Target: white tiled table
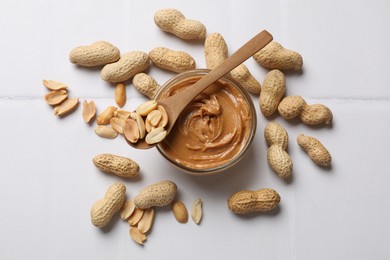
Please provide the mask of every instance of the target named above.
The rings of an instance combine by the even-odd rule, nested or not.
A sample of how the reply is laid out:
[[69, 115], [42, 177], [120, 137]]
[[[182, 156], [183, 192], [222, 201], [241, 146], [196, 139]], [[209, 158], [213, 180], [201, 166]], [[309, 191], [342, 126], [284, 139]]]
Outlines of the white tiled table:
[[[390, 53], [390, 2], [385, 0], [363, 1], [305, 1], [301, 0], [261, 1], [107, 1], [51, 1], [3, 0], [0, 4], [1, 45], [0, 52], [0, 109], [1, 113], [0, 144], [1, 172], [0, 259], [146, 259], [387, 259], [390, 255], [389, 162], [390, 92], [388, 76]], [[309, 103], [319, 102], [328, 105], [334, 113], [333, 127], [314, 128], [287, 122], [278, 116], [274, 120], [286, 127], [290, 137], [289, 151], [294, 163], [294, 177], [292, 183], [284, 183], [271, 170], [266, 162], [266, 146], [262, 133], [267, 121], [258, 110], [258, 132], [250, 152], [238, 166], [220, 175], [201, 177], [188, 176], [177, 171], [162, 158], [157, 150], [141, 151], [132, 149], [120, 138], [109, 140], [98, 138], [91, 127], [82, 122], [81, 108], [62, 120], [52, 115], [52, 110], [41, 98], [47, 92], [41, 83], [43, 78], [60, 80], [69, 84], [71, 96], [95, 100], [99, 111], [113, 104], [113, 87], [99, 78], [99, 70], [78, 68], [68, 62], [68, 53], [73, 47], [101, 40], [111, 41], [123, 52], [134, 50], [148, 51], [158, 45], [187, 51], [195, 57], [199, 68], [205, 67], [202, 43], [187, 43], [160, 31], [153, 23], [153, 14], [157, 9], [175, 7], [189, 17], [202, 21], [209, 31], [223, 34], [232, 52], [263, 28], [267, 29], [285, 46], [299, 51], [304, 59], [303, 74], [287, 73], [287, 95], [303, 95]], [[93, 202], [102, 196], [110, 183], [122, 181], [127, 185], [127, 196], [132, 197], [143, 187], [161, 179], [171, 179], [179, 185], [179, 197], [189, 207], [198, 196], [204, 200], [204, 217], [200, 227], [191, 222], [184, 225], [177, 223], [168, 207], [157, 209], [155, 222], [144, 248], [129, 239], [127, 224], [116, 217], [108, 228], [101, 230], [90, 224], [89, 210]], [[242, 189], [259, 189], [266, 187], [276, 188], [282, 198], [279, 210], [273, 213], [239, 217], [229, 211], [225, 202], [232, 192]], [[92, 156], [106, 152], [129, 156], [141, 164], [142, 179], [126, 180], [100, 173], [91, 163]], [[318, 137], [333, 154], [333, 166], [329, 171], [317, 167], [297, 145], [295, 139], [300, 132]], [[145, 99], [129, 85], [126, 109], [133, 109]], [[246, 64], [261, 82], [267, 71], [249, 59]], [[173, 75], [153, 67], [150, 72], [161, 84]], [[252, 97], [256, 105], [259, 98]]]

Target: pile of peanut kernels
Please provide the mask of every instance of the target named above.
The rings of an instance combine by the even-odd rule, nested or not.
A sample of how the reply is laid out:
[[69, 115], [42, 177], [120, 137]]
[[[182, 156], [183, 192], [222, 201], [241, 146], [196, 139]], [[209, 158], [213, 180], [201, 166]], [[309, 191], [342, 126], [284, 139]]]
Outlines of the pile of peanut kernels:
[[[104, 66], [101, 71], [102, 79], [116, 84], [115, 101], [120, 108], [126, 104], [126, 89], [125, 82], [131, 79], [135, 88], [149, 99], [153, 99], [160, 86], [155, 79], [143, 72], [150, 66], [150, 62], [160, 68], [178, 73], [194, 69], [196, 65], [195, 59], [188, 53], [163, 47], [156, 48], [147, 53], [140, 51], [132, 51], [121, 55], [119, 49], [110, 43], [103, 41], [99, 41], [90, 45], [77, 47], [70, 52], [70, 61], [76, 65], [89, 67]], [[264, 116], [269, 117], [277, 111], [286, 120], [297, 118], [306, 125], [315, 125], [330, 124], [333, 118], [331, 110], [323, 104], [308, 105], [301, 96], [285, 96], [286, 88], [286, 77], [282, 71], [290, 70], [297, 71], [301, 70], [303, 63], [301, 55], [294, 51], [286, 49], [275, 41], [273, 41], [253, 56], [257, 63], [270, 71], [266, 75], [262, 84], [252, 75], [246, 66], [242, 64], [230, 72], [230, 76], [240, 83], [249, 92], [259, 96], [260, 110]], [[93, 204], [91, 211], [91, 223], [98, 227], [105, 227], [119, 211], [122, 219], [130, 223], [130, 237], [139, 244], [143, 244], [154, 220], [154, 207], [170, 205], [177, 222], [184, 223], [188, 222], [188, 211], [183, 202], [175, 200], [177, 185], [170, 180], [162, 180], [143, 189], [132, 200], [126, 197], [126, 186], [120, 183], [111, 185], [102, 199]], [[168, 121], [165, 110], [152, 100], [141, 105], [133, 112], [110, 106], [96, 117], [97, 126], [95, 131], [98, 136], [106, 138], [115, 138], [120, 133], [128, 141], [134, 143], [143, 138], [149, 143], [157, 143], [164, 139], [166, 134], [164, 128]], [[155, 12], [154, 23], [165, 32], [171, 33], [184, 40], [205, 40], [204, 50], [207, 69], [214, 69], [228, 57], [228, 47], [222, 35], [218, 33], [206, 34], [206, 27], [198, 21], [186, 19], [180, 11], [173, 9], [165, 9]], [[288, 133], [279, 123], [271, 122], [265, 127], [264, 134], [268, 147], [267, 159], [270, 166], [281, 179], [288, 179], [292, 176], [293, 163], [286, 151], [288, 143]], [[280, 201], [280, 195], [273, 189], [265, 188], [256, 191], [242, 190], [234, 193], [228, 199], [228, 208], [237, 214], [270, 211], [277, 207]], [[121, 156], [109, 154], [101, 154], [93, 158], [94, 165], [105, 172], [127, 178], [138, 176], [140, 167], [135, 161]], [[45, 79], [43, 83], [51, 92], [45, 95], [46, 102], [54, 107], [54, 114], [61, 116], [65, 116], [77, 108], [78, 98], [68, 98], [67, 87], [64, 83]], [[327, 167], [331, 165], [331, 157], [328, 151], [316, 138], [300, 134], [296, 141], [316, 164]], [[83, 116], [85, 122], [90, 122], [95, 118], [96, 112], [95, 102], [83, 100]], [[198, 199], [193, 202], [191, 214], [194, 223], [199, 224], [202, 217], [202, 200]]]

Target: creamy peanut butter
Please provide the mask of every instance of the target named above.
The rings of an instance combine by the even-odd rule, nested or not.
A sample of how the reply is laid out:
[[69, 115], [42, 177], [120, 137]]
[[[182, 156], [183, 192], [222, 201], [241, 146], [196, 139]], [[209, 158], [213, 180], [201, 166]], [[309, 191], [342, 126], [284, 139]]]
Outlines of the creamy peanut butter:
[[[218, 81], [209, 87], [191, 102], [181, 114], [168, 137], [160, 144], [160, 148], [165, 152], [167, 156], [177, 163], [190, 169], [201, 170], [215, 168], [233, 160], [246, 146], [251, 133], [251, 116], [250, 109], [242, 93], [229, 83]], [[163, 93], [159, 98], [166, 98], [192, 86], [201, 76], [193, 76], [177, 83], [172, 86]]]

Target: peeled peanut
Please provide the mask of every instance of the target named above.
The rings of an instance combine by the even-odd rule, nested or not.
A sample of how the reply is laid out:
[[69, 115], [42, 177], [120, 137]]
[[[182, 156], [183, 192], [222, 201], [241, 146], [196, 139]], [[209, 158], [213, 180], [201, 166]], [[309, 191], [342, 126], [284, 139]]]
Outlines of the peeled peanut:
[[61, 103], [62, 102], [67, 99], [67, 92], [65, 89], [61, 89], [59, 90], [55, 90], [48, 93], [44, 96], [44, 98], [47, 104], [52, 105], [57, 105]]
[[123, 107], [125, 105], [126, 101], [126, 87], [124, 83], [118, 83], [115, 88], [115, 100], [116, 102], [119, 107]]
[[302, 149], [307, 153], [312, 160], [314, 162], [318, 165], [327, 167], [331, 165], [331, 161], [332, 159], [330, 154], [327, 149], [323, 146], [319, 140], [313, 137], [300, 134], [297, 138], [297, 142]]
[[188, 219], [188, 212], [186, 207], [184, 203], [180, 201], [173, 201], [171, 205], [171, 208], [174, 215], [176, 219], [179, 223], [187, 223]]
[[270, 166], [273, 170], [280, 178], [285, 179], [289, 178], [292, 173], [293, 164], [291, 159], [287, 152], [285, 151], [287, 147], [288, 141], [288, 135], [286, 131], [280, 124], [273, 122], [268, 123], [264, 131], [264, 135], [266, 140], [267, 145], [269, 146], [267, 154], [267, 159]]
[[264, 116], [271, 116], [275, 112], [278, 107], [279, 103], [283, 96], [285, 92], [286, 88], [286, 82], [284, 74], [278, 70], [273, 70], [268, 72], [265, 77], [263, 82], [259, 100], [260, 104], [260, 109]]
[[141, 209], [145, 209], [150, 208], [156, 206], [164, 206], [170, 204], [173, 200], [175, 196], [177, 190], [177, 186], [174, 182], [166, 180], [158, 182], [147, 187], [140, 191], [134, 198], [134, 202], [137, 207]]
[[107, 81], [116, 83], [123, 82], [131, 78], [135, 75], [147, 69], [150, 63], [150, 60], [147, 53], [140, 51], [132, 51], [122, 55], [118, 61], [114, 63], [109, 64], [103, 67], [101, 74], [102, 79]]
[[88, 123], [94, 117], [96, 113], [96, 107], [94, 101], [92, 100], [89, 102], [88, 103], [85, 99], [83, 102], [83, 109], [82, 114], [84, 122]]
[[149, 56], [153, 63], [157, 66], [163, 69], [179, 73], [189, 70], [194, 69], [196, 65], [194, 58], [189, 54], [183, 51], [176, 51], [166, 48], [162, 47], [158, 47], [150, 51]]
[[218, 33], [214, 33], [207, 36], [207, 37], [205, 41], [204, 48], [204, 52], [206, 61], [206, 65], [208, 69], [213, 69], [220, 65], [223, 61], [227, 59], [228, 55], [228, 48], [226, 43], [222, 35]]
[[139, 175], [140, 166], [133, 160], [129, 158], [111, 154], [99, 154], [93, 158], [93, 164], [98, 168], [104, 172], [117, 175], [118, 176], [127, 178], [131, 177], [135, 177]]
[[97, 120], [96, 121], [98, 125], [106, 125], [110, 123], [111, 118], [113, 118], [114, 114], [114, 113], [117, 109], [117, 108], [113, 106], [109, 106], [101, 113], [97, 116]]
[[65, 116], [74, 111], [77, 107], [79, 103], [79, 99], [77, 98], [67, 98], [66, 100], [62, 102], [58, 105], [54, 107], [53, 111], [55, 115], [60, 116]]
[[180, 38], [187, 40], [200, 39], [204, 39], [206, 35], [206, 29], [204, 25], [198, 21], [186, 19], [184, 15], [179, 11], [175, 9], [163, 9], [157, 11], [154, 16], [154, 21], [156, 25], [164, 31], [171, 33], [175, 35]]
[[332, 123], [333, 115], [330, 109], [324, 105], [318, 104], [308, 105], [302, 97], [298, 96], [287, 96], [279, 103], [278, 107], [278, 111], [281, 116], [286, 119], [290, 119], [294, 118], [298, 116], [303, 123], [307, 125], [329, 124]]
[[109, 63], [116, 62], [120, 57], [120, 53], [118, 48], [107, 42], [103, 41], [99, 41], [90, 45], [77, 47], [71, 51], [69, 56], [70, 62], [82, 66], [90, 67], [108, 64]]
[[104, 198], [94, 203], [90, 211], [92, 224], [98, 227], [103, 227], [107, 225], [111, 220], [114, 215], [120, 210], [124, 203], [126, 199], [125, 194], [126, 188], [122, 183], [117, 183], [110, 186], [105, 195]]
[[47, 88], [52, 91], [64, 89], [67, 89], [68, 86], [65, 84], [61, 82], [52, 80], [43, 80], [43, 85]]
[[151, 99], [153, 99], [157, 91], [160, 87], [160, 86], [156, 81], [155, 79], [148, 75], [144, 73], [139, 73], [134, 76], [134, 77], [132, 82], [137, 91]]
[[264, 212], [269, 211], [275, 208], [279, 204], [280, 200], [280, 196], [275, 190], [271, 189], [263, 189], [255, 191], [244, 190], [234, 193], [228, 200], [228, 208], [237, 214], [245, 214], [255, 212]]
[[253, 55], [253, 58], [262, 66], [269, 69], [290, 70], [294, 70], [296, 71], [301, 69], [303, 64], [302, 58], [300, 54], [294, 51], [286, 49], [280, 44], [275, 41], [272, 41], [260, 51]]

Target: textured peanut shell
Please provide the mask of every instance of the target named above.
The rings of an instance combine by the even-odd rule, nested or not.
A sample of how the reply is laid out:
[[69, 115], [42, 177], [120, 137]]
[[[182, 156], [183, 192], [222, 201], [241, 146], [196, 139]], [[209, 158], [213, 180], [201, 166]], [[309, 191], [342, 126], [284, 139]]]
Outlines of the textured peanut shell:
[[304, 99], [300, 96], [288, 96], [284, 98], [283, 98], [279, 104], [278, 107], [278, 111], [279, 113], [283, 118], [288, 120], [297, 117], [302, 111], [306, 105], [306, 103]]
[[279, 204], [280, 200], [280, 196], [275, 190], [271, 189], [263, 189], [256, 191], [244, 190], [234, 193], [228, 200], [228, 208], [237, 214], [245, 214], [255, 212], [266, 212], [271, 210], [275, 208]]
[[90, 211], [91, 219], [92, 224], [98, 227], [103, 227], [107, 225], [111, 220], [114, 215], [120, 210], [124, 203], [126, 199], [125, 194], [126, 188], [122, 183], [117, 183], [110, 186], [105, 195], [104, 198], [94, 203]]
[[322, 144], [319, 140], [313, 137], [300, 134], [297, 138], [297, 142], [302, 149], [308, 154], [312, 161], [321, 166], [326, 166], [326, 167], [331, 165], [331, 161], [332, 159], [330, 154], [328, 151]]
[[314, 104], [312, 105], [307, 105], [303, 108], [301, 113], [300, 114], [300, 119], [304, 124], [309, 125], [329, 124], [332, 122], [333, 116], [333, 115], [330, 109], [324, 105], [320, 104]]
[[153, 99], [157, 91], [160, 87], [160, 86], [153, 77], [152, 77], [145, 73], [139, 73], [134, 76], [134, 77], [132, 82], [137, 91], [151, 99]]
[[267, 160], [270, 166], [273, 170], [280, 178], [285, 179], [289, 178], [292, 174], [293, 164], [291, 159], [287, 152], [284, 150], [279, 146], [275, 145], [271, 145], [268, 150], [267, 155]]
[[123, 82], [131, 78], [138, 73], [142, 72], [148, 68], [150, 64], [150, 60], [147, 53], [140, 51], [133, 51], [123, 54], [118, 61], [114, 63], [109, 64], [103, 67], [101, 74], [102, 79], [111, 82], [116, 83]]
[[93, 162], [96, 167], [103, 171], [107, 173], [114, 174], [121, 177], [126, 177], [126, 178], [138, 176], [140, 167], [136, 162], [129, 158], [124, 157], [111, 154], [99, 154], [93, 158]]
[[285, 88], [286, 82], [284, 74], [278, 70], [273, 70], [268, 72], [265, 77], [263, 82], [259, 100], [260, 104], [260, 109], [264, 116], [270, 116], [276, 111], [280, 101], [285, 93]]
[[287, 147], [288, 141], [288, 135], [285, 129], [278, 123], [274, 122], [269, 122], [266, 126], [264, 130], [264, 136], [266, 140], [267, 146], [276, 145], [280, 146], [284, 151]]
[[214, 33], [207, 36], [207, 37], [205, 41], [204, 48], [204, 52], [206, 63], [207, 68], [209, 69], [213, 69], [220, 65], [223, 61], [227, 59], [228, 55], [228, 48], [226, 43], [222, 35], [218, 33]]
[[297, 71], [301, 69], [303, 64], [302, 56], [298, 53], [294, 51], [285, 48], [280, 44], [275, 41], [273, 41], [270, 43], [261, 50], [255, 54], [253, 56], [257, 63], [266, 68], [270, 69], [289, 70], [293, 70]]
[[175, 196], [177, 190], [177, 186], [173, 181], [164, 180], [148, 186], [142, 190], [135, 196], [134, 201], [135, 205], [139, 208], [144, 209], [150, 208], [156, 206], [164, 206], [170, 204], [173, 200]]
[[273, 170], [280, 178], [285, 179], [289, 178], [292, 174], [293, 164], [291, 159], [287, 152], [285, 151], [287, 147], [288, 141], [288, 135], [285, 129], [279, 124], [275, 122], [271, 122], [267, 124], [267, 125], [264, 131], [264, 137], [265, 135], [266, 142], [269, 147], [267, 154], [267, 159], [270, 166]]
[[184, 15], [179, 11], [175, 9], [161, 9], [156, 12], [154, 16], [154, 21], [156, 25], [164, 31], [171, 33], [182, 39], [189, 40], [200, 39], [204, 39], [206, 35], [206, 28], [201, 22], [194, 20], [186, 19]]
[[241, 64], [230, 72], [230, 76], [238, 82], [249, 92], [255, 94], [259, 94], [261, 90], [261, 85], [254, 77], [250, 72], [246, 65], [242, 64]]
[[196, 65], [194, 58], [189, 54], [183, 51], [176, 51], [163, 47], [158, 47], [150, 50], [149, 56], [153, 63], [157, 66], [163, 69], [179, 73], [189, 70], [194, 69]]
[[99, 41], [90, 45], [77, 47], [71, 51], [69, 56], [70, 62], [82, 66], [90, 67], [108, 64], [117, 61], [120, 57], [120, 53], [118, 48], [107, 42], [103, 41]]

